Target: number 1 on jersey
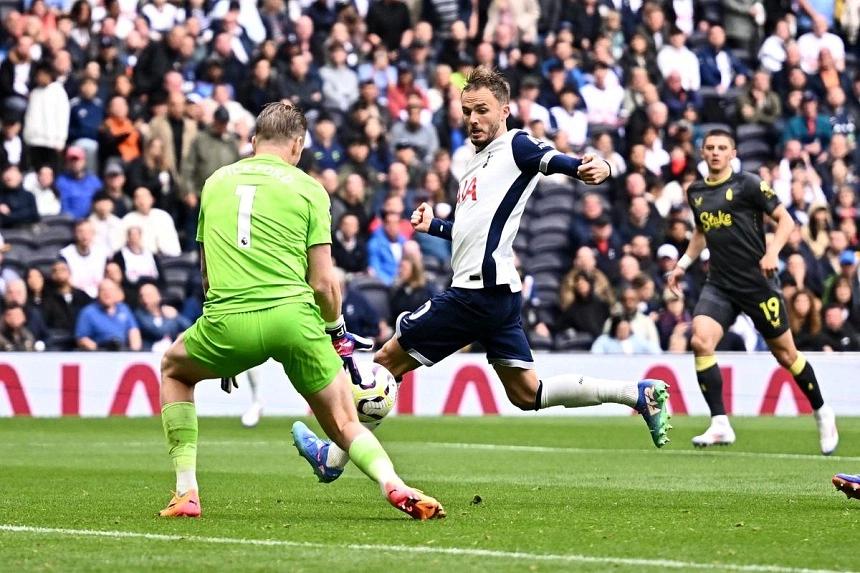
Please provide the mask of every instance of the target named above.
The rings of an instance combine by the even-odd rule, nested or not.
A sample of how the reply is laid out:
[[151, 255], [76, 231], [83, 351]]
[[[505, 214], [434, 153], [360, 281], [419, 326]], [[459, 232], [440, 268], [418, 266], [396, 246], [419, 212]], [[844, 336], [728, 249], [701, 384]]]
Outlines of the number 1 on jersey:
[[236, 189], [235, 194], [240, 197], [238, 211], [237, 234], [237, 248], [249, 249], [251, 245], [251, 213], [257, 186], [251, 185], [238, 185]]

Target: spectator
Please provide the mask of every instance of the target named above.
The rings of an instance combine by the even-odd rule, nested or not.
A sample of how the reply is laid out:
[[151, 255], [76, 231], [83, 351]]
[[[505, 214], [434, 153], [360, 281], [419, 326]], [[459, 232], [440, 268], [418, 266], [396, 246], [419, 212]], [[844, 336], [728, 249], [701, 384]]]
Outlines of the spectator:
[[176, 202], [180, 191], [166, 151], [164, 140], [155, 136], [146, 142], [143, 154], [128, 165], [126, 191], [131, 192], [141, 187], [147, 188], [151, 193], [159, 207], [165, 209], [171, 209]]
[[85, 78], [81, 83], [79, 96], [70, 101], [71, 110], [70, 115], [68, 139], [71, 145], [84, 149], [88, 159], [88, 171], [97, 171], [96, 161], [98, 156], [99, 129], [103, 123], [105, 114], [104, 103], [98, 96], [98, 85], [95, 79]]
[[656, 324], [660, 339], [660, 345], [663, 350], [675, 352], [683, 352], [687, 350], [687, 343], [693, 318], [690, 313], [685, 307], [683, 294], [678, 294], [666, 289], [663, 293], [662, 301], [666, 307], [660, 312], [656, 320]]
[[389, 324], [395, 325], [400, 314], [412, 312], [429, 300], [432, 293], [427, 286], [421, 257], [412, 253], [407, 253], [401, 258], [398, 268], [398, 274], [390, 300], [390, 308], [391, 312]]
[[365, 273], [368, 269], [368, 262], [367, 245], [360, 235], [359, 220], [353, 213], [347, 212], [339, 219], [338, 227], [332, 238], [332, 254], [336, 265], [345, 271], [351, 273]]
[[140, 306], [135, 313], [136, 320], [139, 326], [142, 340], [142, 350], [162, 351], [191, 325], [191, 321], [179, 314], [176, 308], [162, 303], [161, 295], [157, 287], [150, 283], [143, 283], [139, 290], [139, 302]]
[[7, 228], [17, 227], [38, 222], [40, 218], [34, 195], [25, 191], [22, 185], [22, 175], [17, 166], [9, 165], [2, 171], [2, 189], [0, 189], [0, 227]]
[[344, 150], [337, 138], [337, 128], [331, 116], [327, 115], [320, 115], [314, 127], [314, 142], [311, 149], [316, 166], [320, 171], [328, 169], [337, 170], [345, 159], [345, 155]]
[[[236, 139], [234, 135], [228, 132], [229, 119], [229, 113], [224, 107], [220, 107], [213, 113], [213, 121], [208, 130], [201, 131], [192, 142], [188, 158], [183, 164], [183, 178], [187, 186], [187, 193], [184, 197], [185, 205], [192, 203], [196, 206], [200, 193], [207, 178], [220, 168], [238, 161], [240, 157]], [[187, 197], [193, 195], [193, 200]]]
[[738, 100], [739, 119], [746, 123], [755, 123], [771, 127], [779, 120], [782, 114], [782, 105], [778, 94], [771, 90], [770, 75], [763, 69], [755, 72], [751, 82], [745, 87]]
[[682, 30], [675, 28], [670, 32], [669, 42], [661, 48], [657, 57], [657, 64], [664, 79], [668, 79], [674, 71], [679, 75], [682, 89], [686, 91], [697, 91], [701, 84], [698, 61], [696, 55], [686, 47], [686, 36]]
[[821, 320], [821, 300], [809, 291], [800, 289], [796, 292], [789, 302], [788, 307], [789, 322], [791, 331], [798, 349], [804, 351], [816, 351], [821, 350], [821, 342], [819, 336], [822, 327]]
[[44, 299], [46, 295], [45, 284], [45, 278], [41, 270], [37, 267], [31, 267], [26, 270], [25, 277], [27, 292], [27, 299], [32, 306], [39, 309], [44, 314]]
[[124, 169], [118, 159], [109, 160], [104, 171], [104, 184], [102, 192], [108, 196], [113, 202], [113, 214], [120, 218], [124, 217], [132, 208], [132, 204], [131, 200], [125, 192], [126, 179]]
[[559, 105], [550, 109], [551, 121], [555, 129], [562, 131], [566, 134], [569, 144], [579, 150], [587, 141], [588, 127], [588, 119], [585, 113], [577, 107], [579, 102], [579, 95], [574, 86], [566, 84], [559, 93]]
[[304, 54], [293, 56], [290, 60], [289, 68], [282, 78], [280, 93], [286, 94], [287, 98], [304, 111], [317, 110], [322, 102], [322, 83], [318, 76], [310, 69], [308, 60]]
[[819, 112], [818, 101], [814, 94], [808, 92], [803, 95], [801, 107], [802, 115], [789, 119], [783, 137], [783, 141], [798, 140], [803, 146], [804, 151], [808, 153], [813, 159], [817, 157], [829, 147], [832, 134], [832, 128], [828, 116]]
[[616, 83], [609, 84], [608, 77], [610, 73], [608, 66], [601, 62], [597, 62], [594, 69], [593, 82], [582, 87], [580, 91], [587, 111], [589, 126], [604, 126], [614, 129], [619, 125], [619, 112], [624, 95], [624, 89]]
[[34, 196], [37, 212], [40, 217], [60, 214], [61, 209], [61, 205], [57, 190], [56, 191], [54, 172], [52, 168], [48, 166], [43, 166], [36, 171], [28, 173], [24, 176], [23, 183], [23, 188]]
[[834, 61], [836, 69], [840, 71], [845, 70], [845, 48], [843, 40], [838, 36], [828, 32], [828, 22], [821, 18], [813, 19], [813, 30], [800, 36], [797, 43], [801, 58], [800, 64], [805, 74], [815, 74], [818, 70], [820, 52], [825, 49], [829, 51]]
[[158, 260], [151, 251], [145, 248], [142, 241], [142, 232], [140, 228], [135, 226], [127, 227], [125, 244], [114, 255], [112, 261], [119, 265], [123, 277], [121, 284], [125, 286], [137, 287], [143, 281], [160, 283], [162, 274], [160, 264]]
[[831, 304], [824, 308], [824, 326], [821, 332], [820, 337], [822, 349], [827, 352], [851, 352], [860, 350], [860, 339], [856, 331], [851, 325], [846, 322], [842, 309], [837, 304]]
[[[186, 102], [184, 94], [177, 92], [169, 94], [167, 102], [167, 115], [153, 118], [149, 125], [149, 140], [146, 145], [143, 157], [146, 167], [153, 171], [153, 163], [158, 164], [160, 160], [158, 171], [159, 178], [163, 179], [162, 171], [167, 171], [175, 181], [181, 171], [182, 165], [190, 153], [191, 145], [198, 132], [197, 122], [186, 116]], [[130, 184], [135, 188], [141, 184], [149, 186], [155, 194], [158, 190], [145, 183], [135, 180], [136, 174], [135, 169], [129, 169]], [[152, 142], [156, 140], [160, 140], [162, 147], [160, 158], [152, 156]], [[165, 182], [161, 181], [159, 187], [163, 188]]]
[[595, 292], [595, 278], [584, 271], [574, 270], [570, 278], [566, 278], [562, 287], [560, 312], [553, 327], [558, 332], [562, 332], [572, 328], [576, 333], [588, 335], [593, 342], [602, 332], [603, 326], [609, 316], [609, 306], [606, 301], [597, 296]]
[[34, 41], [30, 36], [22, 34], [15, 41], [14, 49], [10, 50], [7, 57], [0, 65], [0, 96], [5, 102], [7, 109], [12, 109], [17, 112], [22, 112], [26, 109], [28, 95], [30, 91], [29, 80], [32, 74], [33, 62], [32, 56]]
[[[276, 78], [273, 73], [270, 61], [262, 57], [258, 57], [253, 63], [251, 74], [239, 90], [237, 96], [237, 101], [256, 117], [267, 103], [280, 99], [281, 93]], [[358, 90], [356, 85], [356, 95]]]
[[[659, 335], [654, 321], [643, 313], [640, 309], [640, 304], [642, 301], [639, 294], [635, 288], [630, 286], [623, 288], [620, 298], [620, 306], [619, 313], [622, 318], [629, 323], [633, 333], [648, 344], [659, 349], [660, 345]], [[604, 327], [604, 333], [609, 332], [609, 322]]]
[[129, 104], [125, 97], [117, 95], [111, 98], [108, 105], [107, 115], [99, 131], [99, 158], [102, 163], [113, 157], [119, 157], [123, 162], [128, 163], [138, 158], [141, 152], [141, 136], [129, 116]]
[[36, 168], [46, 165], [56, 169], [60, 166], [60, 155], [66, 144], [69, 129], [70, 107], [68, 95], [61, 85], [55, 81], [55, 75], [50, 63], [44, 62], [36, 64], [34, 71], [34, 80], [35, 86], [30, 93], [24, 121], [23, 139], [29, 150], [31, 164]]
[[791, 32], [788, 20], [785, 18], [780, 18], [776, 23], [773, 30], [772, 35], [765, 39], [758, 51], [758, 59], [763, 67], [771, 73], [779, 72], [783, 67], [783, 63], [786, 59], [786, 46], [791, 40]]
[[10, 165], [16, 165], [23, 169], [27, 164], [26, 154], [24, 152], [24, 145], [21, 135], [21, 121], [15, 112], [4, 112], [2, 119], [2, 127], [0, 127], [0, 168]]
[[69, 147], [66, 152], [66, 170], [58, 176], [55, 184], [59, 193], [62, 212], [78, 219], [86, 217], [90, 211], [93, 196], [101, 188], [102, 184], [98, 177], [86, 169], [86, 155], [83, 149], [76, 147]]
[[108, 257], [108, 253], [98, 245], [94, 244], [94, 229], [92, 223], [86, 219], [80, 219], [75, 223], [74, 232], [75, 242], [60, 250], [59, 254], [67, 264], [71, 274], [71, 285], [82, 290], [91, 298], [95, 298], [98, 292], [98, 286], [104, 274], [105, 265]]
[[609, 322], [607, 332], [598, 336], [591, 348], [591, 352], [595, 354], [660, 354], [660, 348], [655, 342], [645, 340], [633, 332], [629, 321], [621, 316], [615, 316]]
[[106, 193], [100, 192], [93, 197], [92, 212], [88, 219], [92, 223], [94, 230], [94, 243], [111, 256], [124, 245], [124, 227], [121, 219], [113, 213], [114, 203]]
[[391, 143], [395, 146], [399, 144], [409, 144], [415, 148], [419, 158], [428, 164], [432, 162], [434, 154], [439, 147], [439, 140], [435, 129], [430, 125], [422, 124], [421, 117], [424, 106], [420, 95], [414, 94], [409, 96], [406, 111], [406, 120], [395, 122], [391, 129]]
[[24, 310], [20, 305], [14, 304], [7, 304], [3, 311], [3, 319], [2, 330], [0, 330], [0, 350], [12, 352], [30, 352], [36, 350], [36, 341], [33, 335], [27, 327]]
[[377, 0], [370, 4], [366, 19], [368, 39], [375, 47], [381, 45], [389, 51], [396, 51], [401, 45], [401, 41], [404, 34], [411, 26], [411, 20], [408, 7], [400, 0]]
[[166, 211], [154, 207], [154, 198], [152, 192], [146, 187], [137, 187], [133, 194], [133, 203], [134, 209], [121, 219], [126, 229], [133, 227], [139, 227], [142, 232], [142, 241], [145, 248], [155, 254], [167, 256], [177, 256], [181, 254], [181, 249], [177, 232], [172, 218]]
[[403, 254], [403, 248], [407, 239], [400, 231], [401, 219], [401, 214], [394, 212], [384, 212], [382, 225], [374, 231], [368, 243], [368, 254], [369, 266], [372, 272], [376, 276], [384, 283], [389, 285], [393, 283], [398, 271], [398, 266]]
[[36, 341], [43, 341], [47, 339], [47, 331], [41, 308], [33, 304], [28, 298], [28, 288], [26, 282], [20, 279], [7, 282], [4, 298], [5, 306], [11, 306], [16, 305], [21, 307], [24, 311], [26, 318], [27, 327]]
[[121, 302], [122, 292], [118, 284], [109, 279], [101, 279], [97, 291], [98, 299], [82, 309], [76, 322], [75, 335], [79, 349], [88, 351], [101, 350], [119, 351], [124, 350], [139, 351], [142, 347], [141, 334], [133, 314], [126, 304]]
[[709, 28], [707, 38], [708, 44], [699, 50], [698, 57], [701, 81], [701, 86], [715, 87], [718, 94], [724, 94], [731, 88], [736, 86], [740, 87], [744, 85], [749, 74], [747, 67], [729, 51], [725, 49], [725, 32], [722, 26], [714, 25]]

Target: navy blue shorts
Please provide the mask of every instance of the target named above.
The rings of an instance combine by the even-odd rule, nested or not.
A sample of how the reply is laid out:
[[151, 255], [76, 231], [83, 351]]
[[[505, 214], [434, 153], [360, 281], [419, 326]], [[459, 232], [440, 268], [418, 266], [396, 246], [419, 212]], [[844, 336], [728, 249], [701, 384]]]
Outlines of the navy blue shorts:
[[491, 288], [475, 289], [451, 288], [433, 297], [412, 313], [401, 313], [396, 322], [396, 335], [401, 346], [422, 365], [431, 366], [468, 345], [478, 341], [486, 350], [487, 358], [490, 364], [529, 369], [534, 368], [533, 356], [521, 321], [521, 293], [512, 293], [506, 285]]

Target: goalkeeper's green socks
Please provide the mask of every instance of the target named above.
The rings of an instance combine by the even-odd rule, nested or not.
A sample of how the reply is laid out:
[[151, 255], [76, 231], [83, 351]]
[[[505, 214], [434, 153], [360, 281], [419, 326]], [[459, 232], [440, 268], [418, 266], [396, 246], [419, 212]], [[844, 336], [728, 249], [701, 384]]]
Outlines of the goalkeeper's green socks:
[[190, 402], [175, 402], [162, 406], [162, 422], [169, 449], [169, 454], [172, 460], [176, 474], [176, 493], [180, 497], [190, 490], [199, 490], [196, 478], [196, 460], [198, 433], [198, 423], [195, 405]]
[[384, 487], [388, 484], [402, 485], [402, 481], [396, 473], [388, 455], [373, 434], [369, 431], [365, 431], [353, 440], [349, 448], [349, 457], [363, 473], [379, 483], [380, 487]]

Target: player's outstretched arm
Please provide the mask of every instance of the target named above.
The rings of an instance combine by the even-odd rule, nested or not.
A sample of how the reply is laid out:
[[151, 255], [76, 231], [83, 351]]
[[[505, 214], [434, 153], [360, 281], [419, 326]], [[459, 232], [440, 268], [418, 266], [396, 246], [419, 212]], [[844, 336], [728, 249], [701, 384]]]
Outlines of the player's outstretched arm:
[[611, 170], [608, 162], [588, 153], [580, 159], [570, 157], [559, 152], [543, 142], [529, 136], [524, 132], [520, 132], [512, 139], [512, 150], [516, 164], [524, 173], [562, 174], [582, 180], [585, 184], [594, 185], [602, 183], [611, 176]]
[[666, 273], [667, 286], [676, 294], [681, 294], [678, 282], [685, 273], [687, 269], [700, 255], [706, 246], [705, 235], [696, 227], [686, 250], [684, 254], [673, 269]]

